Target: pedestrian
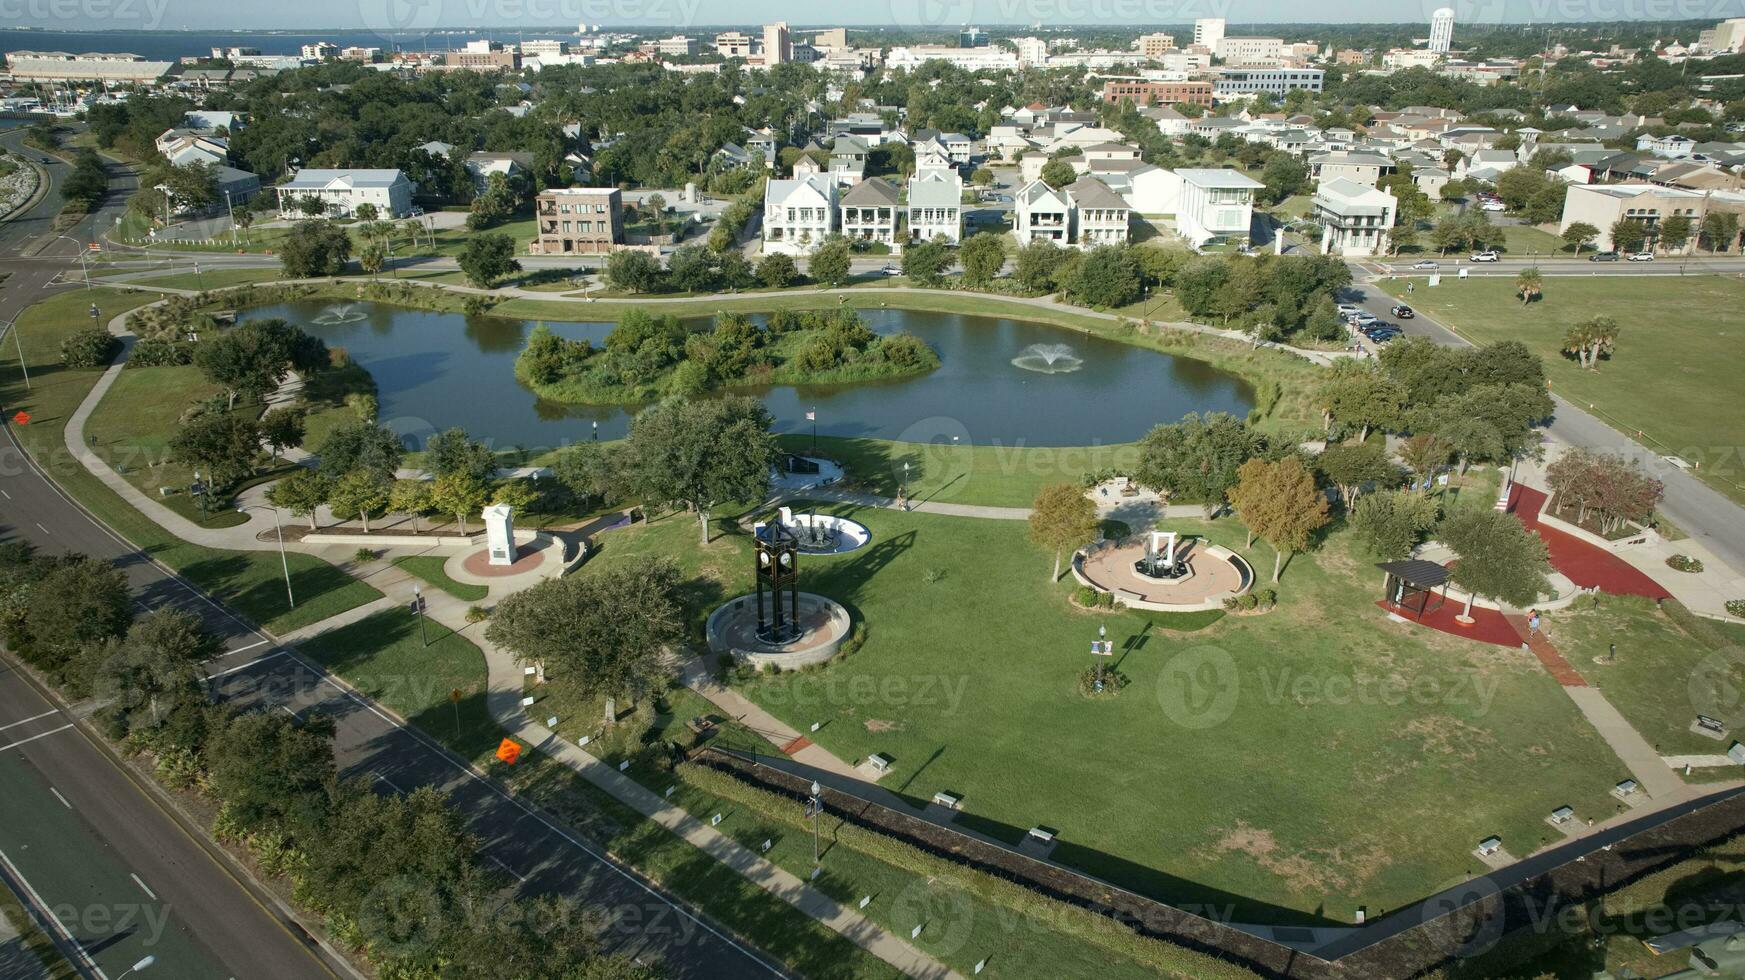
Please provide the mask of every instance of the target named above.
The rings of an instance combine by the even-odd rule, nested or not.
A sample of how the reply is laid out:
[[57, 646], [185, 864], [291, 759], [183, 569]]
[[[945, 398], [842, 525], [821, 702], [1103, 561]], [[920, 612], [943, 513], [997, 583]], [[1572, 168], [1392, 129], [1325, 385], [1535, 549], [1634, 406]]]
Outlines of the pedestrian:
[[1537, 609], [1530, 611], [1528, 622], [1530, 636], [1538, 634], [1540, 626], [1540, 615]]

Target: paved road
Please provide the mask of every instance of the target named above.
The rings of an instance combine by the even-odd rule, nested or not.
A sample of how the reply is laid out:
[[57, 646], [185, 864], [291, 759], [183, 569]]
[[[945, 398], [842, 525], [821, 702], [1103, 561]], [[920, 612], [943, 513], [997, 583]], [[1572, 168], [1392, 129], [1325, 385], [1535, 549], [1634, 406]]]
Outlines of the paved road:
[[[1454, 275], [1465, 268], [1471, 276], [1514, 276], [1524, 268], [1537, 268], [1545, 276], [1669, 276], [1711, 274], [1737, 275], [1745, 272], [1745, 258], [1734, 256], [1702, 256], [1684, 257], [1662, 256], [1651, 262], [1627, 262], [1603, 263], [1564, 257], [1503, 257], [1498, 262], [1474, 263], [1462, 254], [1433, 259], [1442, 275]], [[1379, 258], [1365, 264], [1386, 274], [1403, 277], [1428, 277], [1433, 271], [1413, 269], [1419, 258]]]
[[[1665, 485], [1665, 496], [1660, 510], [1687, 534], [1701, 542], [1731, 567], [1745, 571], [1745, 509], [1697, 478], [1601, 420], [1555, 395], [1556, 415], [1546, 432], [1560, 443], [1620, 454], [1635, 460]], [[1468, 342], [1440, 322], [1419, 312], [1414, 319], [1398, 320], [1388, 310], [1399, 302], [1379, 287], [1359, 281], [1348, 290], [1347, 301], [1354, 302], [1388, 322], [1395, 322], [1410, 336], [1424, 336], [1444, 345], [1470, 346]]]

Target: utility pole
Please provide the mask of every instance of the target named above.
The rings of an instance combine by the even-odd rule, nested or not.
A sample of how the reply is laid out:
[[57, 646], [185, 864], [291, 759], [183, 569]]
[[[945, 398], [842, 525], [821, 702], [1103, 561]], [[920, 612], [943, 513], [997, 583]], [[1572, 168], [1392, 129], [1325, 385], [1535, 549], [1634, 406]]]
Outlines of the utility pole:
[[13, 334], [18, 355], [21, 372], [27, 391], [31, 389], [31, 385], [24, 353], [22, 349], [21, 337], [15, 317], [7, 323], [8, 328]]

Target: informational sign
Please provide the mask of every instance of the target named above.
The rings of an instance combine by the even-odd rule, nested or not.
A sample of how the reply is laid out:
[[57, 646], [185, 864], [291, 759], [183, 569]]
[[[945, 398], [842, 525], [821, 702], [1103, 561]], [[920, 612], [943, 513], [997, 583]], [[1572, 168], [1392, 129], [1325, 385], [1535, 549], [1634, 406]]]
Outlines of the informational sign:
[[495, 754], [498, 759], [508, 765], [514, 765], [518, 760], [521, 753], [521, 746], [513, 739], [505, 738], [500, 743]]
[[1091, 651], [1093, 655], [1102, 656], [1113, 656], [1113, 641], [1106, 640], [1091, 641]]
[[21, 410], [12, 415], [12, 423], [22, 426], [27, 424], [31, 421], [32, 417], [29, 413]]

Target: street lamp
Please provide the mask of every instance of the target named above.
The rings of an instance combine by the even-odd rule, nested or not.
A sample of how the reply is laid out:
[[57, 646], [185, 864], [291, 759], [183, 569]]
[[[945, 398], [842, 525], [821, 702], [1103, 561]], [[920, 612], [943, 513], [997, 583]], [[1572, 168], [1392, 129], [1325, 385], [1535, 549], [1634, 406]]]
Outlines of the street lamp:
[[27, 391], [31, 389], [31, 384], [22, 347], [19, 329], [17, 325], [16, 316], [7, 322], [7, 329], [13, 334], [18, 355], [21, 370]]
[[143, 971], [151, 967], [155, 962], [155, 955], [147, 955], [134, 963], [130, 968], [116, 978], [116, 980], [121, 980], [130, 974]]
[[910, 463], [906, 460], [903, 465], [903, 480], [900, 495], [900, 501], [904, 510], [908, 510], [907, 488], [908, 488], [910, 469]]
[[74, 243], [78, 250], [84, 282], [88, 290], [92, 289], [87, 262], [87, 247], [69, 235], [61, 234], [56, 239], [64, 239]]
[[1098, 624], [1098, 656], [1094, 686], [1096, 692], [1101, 693], [1104, 687], [1103, 672], [1103, 661], [1107, 632], [1106, 625]]
[[598, 421], [594, 420], [591, 424], [592, 428], [592, 438], [594, 442], [598, 442]]
[[805, 815], [811, 821], [814, 834], [814, 865], [815, 869], [820, 863], [818, 818], [821, 814], [823, 809], [821, 797], [822, 787], [817, 781], [813, 781], [810, 786], [811, 795], [808, 800]]
[[428, 648], [428, 638], [426, 629], [425, 612], [426, 605], [419, 585], [413, 584], [414, 598], [411, 605], [419, 620], [421, 638], [421, 642], [424, 647]]
[[[285, 581], [289, 606], [294, 608], [294, 596], [292, 590], [291, 578], [288, 567], [288, 559], [286, 555], [278, 509], [269, 505], [253, 505], [259, 509], [264, 509], [272, 511], [274, 518], [275, 528]], [[238, 504], [237, 509], [239, 513], [246, 513], [250, 509], [249, 505]]]

